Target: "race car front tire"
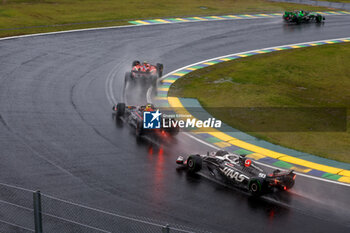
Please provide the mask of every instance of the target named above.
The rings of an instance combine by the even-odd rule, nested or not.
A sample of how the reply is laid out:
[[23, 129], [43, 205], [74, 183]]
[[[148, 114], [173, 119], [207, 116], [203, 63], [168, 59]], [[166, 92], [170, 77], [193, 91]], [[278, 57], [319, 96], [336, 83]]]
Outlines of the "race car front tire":
[[163, 67], [164, 69], [163, 64], [157, 63], [156, 65], [159, 77], [159, 78], [162, 77], [163, 73]]
[[137, 65], [140, 64], [140, 61], [136, 60], [132, 62], [132, 68]]
[[144, 133], [143, 124], [140, 120], [138, 123], [137, 121], [136, 130], [136, 135], [137, 137], [141, 137], [143, 134]]
[[190, 155], [187, 160], [187, 167], [189, 171], [194, 173], [200, 171], [202, 168], [202, 158], [198, 155]]

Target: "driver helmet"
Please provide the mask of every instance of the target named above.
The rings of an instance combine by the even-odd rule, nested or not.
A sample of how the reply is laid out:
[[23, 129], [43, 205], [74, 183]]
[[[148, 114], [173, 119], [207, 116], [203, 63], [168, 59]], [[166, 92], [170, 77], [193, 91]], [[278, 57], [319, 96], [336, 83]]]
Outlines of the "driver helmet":
[[145, 108], [145, 111], [153, 111], [153, 105], [151, 104], [147, 104]]
[[150, 68], [150, 64], [146, 61], [144, 61], [143, 64], [144, 67], [148, 69]]
[[220, 156], [221, 157], [227, 154], [230, 154], [226, 151], [222, 150], [218, 150], [216, 153], [216, 156]]

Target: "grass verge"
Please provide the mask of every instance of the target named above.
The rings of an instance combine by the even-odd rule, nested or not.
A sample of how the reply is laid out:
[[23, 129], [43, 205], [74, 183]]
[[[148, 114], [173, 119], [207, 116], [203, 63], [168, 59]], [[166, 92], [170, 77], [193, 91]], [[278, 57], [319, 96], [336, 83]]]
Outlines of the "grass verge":
[[263, 0], [180, 0], [176, 1], [160, 0], [131, 0], [127, 1], [123, 0], [50, 0], [0, 0], [0, 37], [19, 35], [25, 34], [66, 30], [106, 26], [115, 26], [128, 24], [128, 20], [165, 17], [203, 15], [213, 15], [243, 13], [266, 12], [278, 12], [286, 10], [298, 9], [315, 10], [329, 10], [327, 8], [285, 3], [280, 3], [270, 2]]
[[[310, 129], [321, 120], [311, 114], [307, 114], [309, 120], [298, 122], [305, 117], [305, 111], [294, 112], [292, 117], [284, 116], [278, 118], [279, 125], [287, 125], [292, 129], [288, 132], [271, 132], [267, 131], [250, 133], [253, 135], [264, 140], [287, 147], [343, 162], [350, 162], [350, 119], [349, 115], [350, 99], [350, 44], [325, 45], [318, 47], [306, 48], [277, 52], [249, 57], [222, 63], [192, 72], [175, 82], [171, 87], [169, 94], [171, 96], [197, 98], [204, 107], [215, 117], [236, 128], [245, 131], [261, 125], [265, 126], [269, 119], [273, 119], [270, 114], [263, 111], [245, 111], [240, 114], [224, 113], [214, 110], [210, 107], [259, 107], [279, 107], [307, 109], [311, 107], [324, 108], [343, 107], [348, 114], [343, 120], [345, 130], [341, 132], [327, 131], [315, 132], [311, 130], [306, 132], [293, 132], [293, 127], [299, 126]], [[334, 120], [337, 116], [330, 112], [325, 111], [326, 119]]]

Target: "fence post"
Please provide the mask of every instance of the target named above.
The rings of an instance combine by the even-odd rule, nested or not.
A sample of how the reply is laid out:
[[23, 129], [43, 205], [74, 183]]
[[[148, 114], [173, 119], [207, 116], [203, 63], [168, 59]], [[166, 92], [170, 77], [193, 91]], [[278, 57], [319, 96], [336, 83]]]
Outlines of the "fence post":
[[33, 201], [34, 217], [35, 233], [43, 233], [42, 226], [42, 221], [41, 204], [41, 195], [40, 191], [35, 191], [33, 194]]
[[167, 223], [167, 225], [162, 227], [162, 233], [169, 233], [170, 231], [169, 225]]

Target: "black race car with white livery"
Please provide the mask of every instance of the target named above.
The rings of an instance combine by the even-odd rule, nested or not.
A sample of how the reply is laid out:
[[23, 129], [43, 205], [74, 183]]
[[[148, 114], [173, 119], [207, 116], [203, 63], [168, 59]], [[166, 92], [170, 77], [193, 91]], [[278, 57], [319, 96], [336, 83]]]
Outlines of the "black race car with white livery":
[[124, 103], [119, 103], [113, 106], [112, 110], [116, 118], [117, 123], [121, 123], [125, 122], [135, 128], [135, 132], [137, 137], [142, 136], [148, 134], [158, 134], [164, 136], [171, 135], [169, 136], [174, 136], [178, 134], [179, 130], [179, 126], [173, 127], [166, 127], [166, 128], [161, 125], [161, 127], [156, 129], [151, 129], [145, 128], [144, 123], [144, 112], [156, 112], [160, 122], [164, 121], [168, 123], [167, 125], [172, 125], [167, 122], [175, 120], [171, 118], [163, 118], [158, 109], [152, 104], [143, 105], [139, 106], [128, 106]]
[[202, 169], [206, 169], [212, 177], [229, 185], [233, 185], [247, 190], [254, 195], [257, 196], [265, 194], [279, 190], [283, 191], [291, 189], [294, 185], [295, 178], [296, 176], [293, 171], [284, 172], [277, 169], [270, 174], [269, 174], [250, 159], [247, 158], [243, 155], [239, 155], [227, 152], [228, 151], [219, 150], [219, 151], [208, 153], [205, 155], [194, 154], [196, 155], [190, 155], [186, 158], [179, 156], [176, 162], [178, 164], [190, 172], [195, 173], [201, 171]]

